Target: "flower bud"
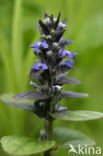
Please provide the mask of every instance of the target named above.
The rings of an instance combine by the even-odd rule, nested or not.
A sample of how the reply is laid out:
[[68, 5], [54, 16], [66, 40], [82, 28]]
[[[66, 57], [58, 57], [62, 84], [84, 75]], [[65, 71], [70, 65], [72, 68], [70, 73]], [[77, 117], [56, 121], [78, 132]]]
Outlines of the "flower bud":
[[52, 57], [53, 55], [53, 53], [50, 49], [49, 52], [48, 50], [46, 54], [48, 58]]
[[50, 34], [49, 36], [48, 34], [46, 37], [47, 40], [50, 40], [51, 38]]
[[53, 86], [53, 91], [56, 92], [61, 90], [62, 88], [62, 86], [56, 85], [57, 86]]
[[57, 20], [57, 18], [54, 18], [54, 22], [58, 21]]
[[45, 36], [43, 33], [42, 38], [46, 39], [46, 34]]
[[66, 24], [62, 23], [64, 22], [59, 22], [59, 27], [64, 28], [66, 27]]
[[51, 31], [51, 34], [55, 34], [55, 30], [53, 28]]
[[53, 45], [54, 48], [56, 48], [60, 45], [56, 42], [54, 42]]
[[59, 44], [56, 42], [54, 42], [53, 45], [53, 49], [55, 50], [59, 50], [60, 48]]
[[44, 106], [45, 104], [45, 103], [41, 101], [40, 103], [39, 101], [39, 106]]
[[49, 24], [51, 24], [51, 19], [48, 17], [46, 17], [44, 21], [44, 23], [48, 25]]

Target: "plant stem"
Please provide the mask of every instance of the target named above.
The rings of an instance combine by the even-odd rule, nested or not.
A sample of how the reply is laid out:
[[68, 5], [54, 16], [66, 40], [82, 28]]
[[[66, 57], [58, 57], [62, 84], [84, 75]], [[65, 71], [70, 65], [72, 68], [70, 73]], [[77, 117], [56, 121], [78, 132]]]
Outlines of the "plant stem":
[[[47, 140], [52, 140], [53, 132], [53, 122], [51, 118], [49, 121], [48, 119], [45, 123], [45, 129]], [[49, 151], [44, 152], [44, 156], [51, 156], [51, 150], [47, 150]]]
[[53, 125], [52, 120], [48, 120], [50, 121], [46, 121], [45, 124], [45, 128], [47, 139], [47, 140], [51, 140], [52, 138]]

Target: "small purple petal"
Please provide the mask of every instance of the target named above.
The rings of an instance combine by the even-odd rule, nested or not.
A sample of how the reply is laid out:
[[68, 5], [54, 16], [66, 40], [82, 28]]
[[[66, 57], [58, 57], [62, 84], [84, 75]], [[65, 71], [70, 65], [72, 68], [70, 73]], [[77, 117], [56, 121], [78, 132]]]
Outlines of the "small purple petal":
[[72, 53], [69, 51], [67, 51], [63, 49], [62, 48], [59, 52], [59, 56], [60, 55], [63, 57], [75, 58], [73, 57], [78, 53]]
[[68, 45], [72, 43], [74, 41], [72, 40], [65, 40], [62, 36], [59, 42], [62, 42], [66, 45]]
[[29, 46], [32, 48], [39, 47], [40, 45], [40, 41], [36, 42], [35, 42], [31, 45]]
[[44, 42], [41, 42], [41, 46], [45, 47], [43, 48], [48, 48], [48, 44]]
[[57, 110], [62, 111], [68, 110], [67, 109], [67, 107], [61, 107]]
[[60, 33], [62, 29], [63, 30], [66, 26], [66, 23], [60, 22], [59, 22], [57, 30], [57, 33]]
[[48, 44], [44, 42], [40, 41], [36, 42], [34, 42], [30, 47], [34, 49], [35, 50], [39, 51], [40, 50], [40, 46], [42, 46], [44, 48], [48, 48]]
[[55, 111], [66, 111], [67, 109], [67, 107], [62, 107], [59, 103], [55, 109]]
[[70, 58], [74, 58], [75, 54], [76, 53], [72, 53], [69, 51], [65, 51], [66, 56], [68, 56]]
[[72, 68], [72, 66], [74, 62], [73, 60], [69, 60], [65, 62], [65, 66], [66, 65], [70, 68]]
[[59, 27], [64, 27], [62, 28], [66, 27], [66, 23], [60, 22], [59, 25]]
[[39, 51], [39, 47], [36, 47], [32, 49], [35, 51]]
[[62, 38], [58, 41], [60, 42], [64, 42], [65, 41], [64, 37], [60, 37]]
[[60, 56], [65, 57], [64, 52], [64, 48], [63, 48], [59, 50], [59, 55], [62, 55]]
[[65, 40], [66, 44], [68, 45], [72, 43], [74, 41], [72, 40]]
[[37, 63], [30, 69], [34, 70], [32, 69], [39, 70], [44, 70], [48, 69], [48, 66], [44, 63]]
[[70, 58], [74, 58], [74, 56], [78, 53], [73, 53], [69, 51], [64, 51], [65, 58], [66, 56]]

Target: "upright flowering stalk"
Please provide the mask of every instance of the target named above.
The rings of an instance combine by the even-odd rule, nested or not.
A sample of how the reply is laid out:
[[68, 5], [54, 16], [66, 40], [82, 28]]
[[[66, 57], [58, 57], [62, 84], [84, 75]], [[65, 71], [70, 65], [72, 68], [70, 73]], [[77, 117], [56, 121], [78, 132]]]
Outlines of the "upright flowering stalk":
[[[56, 112], [60, 112], [68, 110], [67, 109], [67, 107], [62, 107], [60, 103], [60, 101], [63, 97], [80, 96], [86, 96], [83, 94], [77, 94], [69, 92], [62, 92], [63, 87], [63, 84], [73, 83], [75, 84], [79, 84], [81, 83], [77, 80], [72, 78], [68, 78], [66, 77], [67, 73], [67, 71], [73, 68], [73, 64], [74, 62], [73, 60], [77, 54], [66, 50], [65, 47], [72, 43], [72, 40], [68, 40], [64, 39], [63, 35], [66, 30], [66, 20], [68, 19], [65, 19], [61, 22], [59, 22], [60, 16], [60, 12], [57, 19], [52, 16], [54, 15], [48, 16], [45, 12], [45, 18], [43, 23], [40, 19], [39, 22], [39, 28], [41, 35], [40, 41], [36, 42], [34, 42], [31, 46], [32, 49], [33, 47], [33, 53], [39, 57], [39, 61], [32, 67], [31, 68], [30, 76], [33, 80], [34, 81], [30, 83], [32, 87], [36, 89], [39, 93], [37, 96], [38, 99], [34, 102], [35, 108], [35, 113], [40, 117], [44, 118], [46, 121], [46, 135], [47, 139], [51, 139], [52, 137], [52, 126], [52, 121], [55, 119], [50, 115]], [[32, 96], [38, 93], [37, 92], [29, 94], [29, 96], [34, 97]], [[38, 84], [34, 82], [35, 79], [38, 80]], [[25, 95], [27, 96], [28, 93], [21, 97], [25, 99]], [[68, 58], [68, 60], [64, 62], [64, 58]], [[18, 95], [16, 95], [15, 98], [18, 98]], [[50, 128], [49, 130], [49, 126], [51, 126]], [[20, 98], [20, 93], [19, 96]], [[41, 94], [40, 96], [38, 95]]]
[[[30, 82], [30, 85], [38, 91], [36, 92], [27, 92], [18, 94], [14, 96], [17, 99], [37, 99], [34, 103], [35, 107], [35, 113], [40, 117], [45, 119], [46, 139], [51, 139], [52, 137], [52, 121], [55, 119], [50, 115], [56, 112], [62, 112], [67, 110], [67, 107], [62, 107], [60, 103], [60, 100], [65, 97], [66, 98], [78, 96], [82, 97], [83, 96], [87, 96], [87, 95], [69, 92], [62, 92], [63, 86], [63, 84], [68, 84], [72, 83], [76, 84], [80, 84], [81, 83], [77, 80], [72, 78], [68, 78], [66, 77], [67, 73], [67, 71], [72, 69], [74, 61], [73, 60], [77, 54], [78, 53], [73, 53], [65, 49], [68, 45], [72, 43], [72, 40], [68, 40], [64, 39], [63, 35], [66, 30], [66, 20], [68, 19], [65, 19], [61, 22], [59, 22], [60, 16], [60, 12], [57, 19], [52, 17], [54, 16], [53, 15], [49, 16], [45, 13], [45, 18], [43, 22], [39, 19], [39, 28], [41, 35], [40, 41], [36, 42], [35, 42], [29, 47], [33, 48], [33, 53], [39, 57], [39, 61], [31, 67], [30, 76], [31, 77], [33, 81]], [[66, 61], [64, 61], [64, 57], [65, 58], [69, 59]], [[37, 79], [37, 83], [33, 82]]]
[[[50, 156], [52, 150], [54, 150], [52, 147], [54, 146], [54, 142], [51, 141], [54, 140], [58, 142], [58, 141], [64, 143], [64, 142], [68, 142], [69, 138], [73, 137], [73, 139], [76, 138], [81, 138], [83, 139], [82, 144], [84, 140], [86, 144], [92, 144], [94, 143], [90, 139], [86, 139], [84, 135], [76, 132], [76, 133], [64, 128], [57, 128], [53, 133], [53, 121], [56, 119], [74, 121], [80, 121], [101, 118], [99, 117], [103, 117], [103, 113], [84, 111], [73, 111], [67, 110], [67, 107], [63, 107], [61, 103], [60, 102], [62, 98], [63, 98], [85, 97], [89, 95], [85, 94], [77, 93], [69, 91], [62, 91], [64, 83], [65, 84], [72, 84], [81, 85], [80, 81], [70, 77], [68, 78], [66, 73], [72, 69], [73, 69], [74, 60], [77, 54], [64, 49], [72, 43], [72, 40], [66, 40], [63, 36], [66, 29], [67, 24], [66, 23], [67, 19], [65, 19], [61, 22], [59, 21], [60, 19], [60, 12], [57, 18], [54, 18], [53, 15], [49, 16], [45, 13], [45, 18], [43, 22], [39, 19], [39, 28], [41, 35], [40, 41], [36, 42], [35, 42], [30, 46], [33, 50], [33, 53], [38, 56], [39, 60], [30, 68], [30, 77], [32, 80], [29, 84], [36, 90], [34, 91], [29, 91], [22, 93], [16, 94], [14, 97], [15, 99], [12, 103], [11, 101], [9, 102], [2, 97], [2, 101], [3, 101], [8, 104], [25, 109], [31, 111], [41, 118], [44, 119], [45, 123], [45, 129], [41, 131], [41, 140], [48, 143], [48, 148], [44, 148], [43, 143], [42, 145], [42, 149], [38, 148], [41, 147], [37, 145], [41, 143], [36, 143], [37, 149], [35, 150], [40, 149], [37, 153], [41, 151], [42, 153], [44, 150], [44, 155], [46, 156]], [[5, 145], [5, 136], [3, 141], [2, 139], [2, 142], [4, 149], [8, 152], [8, 150]], [[22, 150], [17, 153], [18, 155], [27, 154], [26, 151], [23, 149], [25, 152], [21, 152]], [[30, 151], [27, 153], [32, 154], [32, 153], [36, 154], [34, 147], [32, 148], [34, 149], [32, 152]], [[22, 102], [20, 101], [27, 99], [27, 103], [26, 101]], [[66, 62], [63, 58], [67, 58]], [[79, 144], [82, 142], [79, 140], [78, 143]], [[14, 153], [10, 152], [9, 153], [12, 154], [16, 154]], [[20, 138], [19, 140], [20, 144], [22, 141], [20, 142]], [[15, 100], [19, 100], [18, 102]], [[72, 144], [74, 144], [73, 141]]]

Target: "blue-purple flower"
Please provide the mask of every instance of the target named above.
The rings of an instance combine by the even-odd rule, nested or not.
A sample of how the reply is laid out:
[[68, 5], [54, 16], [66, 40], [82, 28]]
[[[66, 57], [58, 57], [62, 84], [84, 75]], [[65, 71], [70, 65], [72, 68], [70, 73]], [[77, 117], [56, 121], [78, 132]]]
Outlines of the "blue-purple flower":
[[72, 40], [67, 40], [62, 37], [59, 42], [61, 43], [61, 42], [66, 44], [64, 45], [68, 45], [72, 43], [74, 41]]
[[61, 69], [63, 73], [64, 71], [65, 73], [65, 69], [67, 72], [67, 68], [70, 69], [74, 66], [73, 65], [74, 61], [72, 60], [68, 60], [65, 62], [61, 62], [59, 65], [59, 69]]
[[34, 69], [39, 71], [40, 70], [44, 70], [48, 69], [48, 66], [44, 63], [37, 63], [32, 67], [31, 68], [33, 71]]
[[32, 49], [36, 51], [40, 51], [40, 47], [47, 48], [48, 48], [48, 44], [46, 42], [38, 41], [39, 42], [34, 42], [30, 47], [34, 48]]
[[66, 23], [60, 22], [59, 22], [57, 30], [57, 33], [59, 33], [64, 29], [66, 28]]
[[59, 51], [59, 55], [62, 55], [60, 56], [65, 57], [74, 58], [77, 53], [73, 53], [64, 49], [62, 49]]
[[72, 68], [72, 66], [74, 62], [73, 60], [67, 60], [65, 63], [66, 66], [70, 68]]

